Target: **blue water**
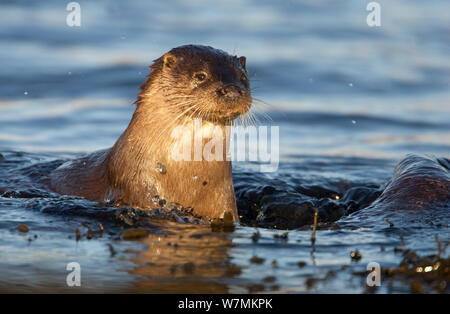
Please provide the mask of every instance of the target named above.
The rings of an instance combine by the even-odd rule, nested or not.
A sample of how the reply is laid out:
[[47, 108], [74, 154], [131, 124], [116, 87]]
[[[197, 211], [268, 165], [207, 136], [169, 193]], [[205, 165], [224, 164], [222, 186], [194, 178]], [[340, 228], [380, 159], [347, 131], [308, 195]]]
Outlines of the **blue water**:
[[[352, 186], [382, 187], [391, 177], [395, 164], [409, 152], [450, 158], [450, 1], [381, 1], [381, 27], [369, 27], [366, 23], [366, 1], [299, 0], [295, 1], [234, 0], [224, 1], [81, 1], [81, 27], [67, 27], [65, 1], [1, 1], [0, 9], [0, 151], [10, 163], [2, 174], [1, 183], [11, 188], [24, 184], [21, 177], [8, 177], [8, 171], [40, 162], [71, 158], [80, 154], [111, 146], [126, 127], [134, 109], [132, 104], [153, 60], [174, 47], [189, 43], [210, 45], [233, 54], [246, 56], [254, 96], [268, 104], [254, 104], [273, 118], [270, 122], [261, 117], [262, 123], [280, 126], [280, 171], [262, 177], [263, 182], [253, 182], [235, 165], [236, 186], [276, 183], [318, 185], [342, 194]], [[239, 226], [234, 233], [207, 236], [221, 238], [214, 249], [197, 237], [186, 243], [180, 240], [177, 259], [166, 260], [174, 254], [164, 241], [172, 241], [154, 234], [139, 242], [117, 242], [107, 237], [78, 241], [68, 238], [85, 218], [74, 219], [45, 212], [45, 205], [65, 202], [42, 197], [34, 199], [0, 197], [0, 291], [71, 291], [64, 285], [65, 265], [72, 260], [80, 261], [88, 279], [79, 291], [183, 292], [188, 291], [248, 292], [251, 284], [259, 283], [266, 276], [275, 276], [279, 292], [306, 292], [305, 278], [309, 276], [323, 277], [328, 270], [339, 271], [344, 263], [351, 269], [314, 287], [313, 292], [364, 292], [364, 279], [353, 276], [352, 271], [364, 271], [368, 261], [378, 261], [384, 266], [397, 265], [401, 258], [391, 250], [400, 243], [399, 233], [361, 229], [354, 231], [319, 231], [313, 261], [311, 257], [310, 231], [292, 231], [287, 242], [273, 240], [274, 230], [261, 228], [262, 238], [256, 245], [250, 238], [255, 228]], [[436, 253], [434, 235], [449, 240], [448, 213], [443, 213], [444, 228], [428, 227], [417, 233], [403, 230], [407, 244], [424, 254]], [[176, 234], [208, 232], [208, 228], [159, 222], [161, 229]], [[171, 273], [168, 268], [191, 261], [198, 266], [194, 275], [181, 272]], [[380, 292], [409, 292], [408, 284], [381, 285]], [[228, 277], [222, 273], [230, 260], [243, 270], [239, 274]], [[349, 253], [358, 247], [364, 258], [358, 263], [351, 263]], [[19, 222], [30, 226], [30, 235], [19, 234], [15, 227]], [[253, 255], [262, 256], [267, 260], [260, 266], [248, 262]], [[119, 253], [111, 258], [107, 243], [114, 245]], [[44, 207], [39, 210], [29, 210], [30, 202], [37, 202]], [[307, 262], [307, 267], [300, 269], [295, 265], [300, 260]], [[270, 263], [277, 258], [279, 267], [274, 269]], [[36, 232], [37, 240], [27, 241]], [[205, 254], [212, 260], [203, 261]]]

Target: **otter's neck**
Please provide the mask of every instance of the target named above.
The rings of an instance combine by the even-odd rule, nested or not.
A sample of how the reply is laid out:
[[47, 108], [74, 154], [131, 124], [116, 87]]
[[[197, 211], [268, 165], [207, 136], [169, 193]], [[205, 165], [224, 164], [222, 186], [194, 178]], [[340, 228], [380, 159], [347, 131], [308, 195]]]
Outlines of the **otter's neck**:
[[164, 107], [147, 104], [147, 106], [138, 106], [128, 127], [110, 151], [107, 166], [108, 180], [112, 188], [109, 198], [119, 198], [132, 206], [144, 208], [157, 207], [152, 202], [152, 196], [156, 195], [169, 202], [176, 202], [186, 207], [193, 207], [197, 214], [210, 217], [221, 217], [225, 211], [229, 211], [238, 219], [231, 173], [231, 162], [226, 160], [226, 148], [228, 144], [228, 139], [225, 126], [190, 118], [187, 114], [181, 117]]

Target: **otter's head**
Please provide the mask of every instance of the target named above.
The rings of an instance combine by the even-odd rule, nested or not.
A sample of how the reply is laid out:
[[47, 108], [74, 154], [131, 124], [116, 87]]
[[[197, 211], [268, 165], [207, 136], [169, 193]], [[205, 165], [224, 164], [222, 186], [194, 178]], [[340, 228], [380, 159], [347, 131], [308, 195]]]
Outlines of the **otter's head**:
[[200, 118], [217, 123], [226, 123], [232, 121], [240, 115], [245, 114], [250, 108], [252, 100], [246, 66], [246, 57], [231, 56], [225, 52], [208, 46], [192, 45], [176, 47], [158, 59], [150, 66], [152, 73], [148, 76], [149, 80], [141, 86], [143, 92], [139, 95], [138, 104], [144, 103], [146, 95], [157, 95], [162, 96], [167, 108], [175, 113], [194, 118]]

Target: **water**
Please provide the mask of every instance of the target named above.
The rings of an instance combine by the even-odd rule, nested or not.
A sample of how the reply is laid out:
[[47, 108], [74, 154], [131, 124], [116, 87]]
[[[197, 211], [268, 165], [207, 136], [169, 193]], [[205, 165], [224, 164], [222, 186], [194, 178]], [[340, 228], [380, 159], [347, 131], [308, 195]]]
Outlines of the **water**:
[[[124, 3], [106, 1], [82, 2], [82, 27], [69, 28], [66, 24], [65, 2], [47, 0], [38, 2], [4, 1], [0, 4], [0, 152], [5, 158], [0, 164], [0, 285], [0, 291], [113, 292], [366, 292], [365, 277], [356, 273], [365, 271], [367, 263], [375, 261], [384, 269], [397, 266], [403, 257], [393, 249], [404, 245], [421, 255], [437, 254], [436, 234], [444, 242], [449, 240], [449, 212], [445, 208], [414, 215], [399, 213], [393, 229], [379, 216], [371, 217], [371, 226], [355, 225], [351, 228], [318, 230], [315, 246], [310, 242], [311, 204], [320, 207], [323, 222], [344, 222], [348, 208], [341, 199], [351, 187], [365, 187], [368, 201], [379, 194], [392, 175], [395, 164], [408, 153], [450, 157], [450, 18], [450, 3], [443, 1], [379, 1], [382, 9], [381, 28], [367, 27], [364, 1], [198, 1], [128, 1]], [[208, 225], [185, 224], [168, 220], [142, 218], [139, 226], [149, 229], [148, 237], [134, 241], [119, 240], [124, 224], [114, 214], [115, 208], [105, 208], [78, 198], [62, 198], [37, 185], [32, 179], [66, 159], [111, 146], [126, 127], [134, 108], [132, 103], [152, 61], [171, 48], [188, 43], [206, 44], [246, 57], [254, 96], [270, 104], [265, 108], [274, 121], [261, 121], [280, 126], [280, 165], [277, 172], [266, 174], [248, 172], [243, 165], [234, 165], [234, 177], [239, 209], [247, 219], [231, 233], [213, 232]], [[264, 187], [274, 187], [286, 193], [265, 198], [264, 206], [282, 210], [278, 213], [294, 219], [272, 223], [267, 216], [257, 220], [248, 198], [262, 196]], [[66, 284], [66, 264], [74, 260], [82, 266], [82, 288], [69, 288]], [[411, 281], [384, 278], [377, 292], [409, 292]], [[100, 221], [106, 230], [88, 239], [86, 225], [95, 232]], [[273, 237], [284, 232], [273, 228], [293, 228], [286, 239]], [[360, 262], [350, 260], [350, 253], [358, 248], [362, 255]], [[23, 223], [31, 229], [26, 235], [15, 228]], [[260, 238], [256, 243], [251, 239], [256, 230], [259, 226]], [[77, 242], [74, 231], [78, 228], [83, 237]], [[265, 259], [261, 264], [255, 263], [254, 256]]]

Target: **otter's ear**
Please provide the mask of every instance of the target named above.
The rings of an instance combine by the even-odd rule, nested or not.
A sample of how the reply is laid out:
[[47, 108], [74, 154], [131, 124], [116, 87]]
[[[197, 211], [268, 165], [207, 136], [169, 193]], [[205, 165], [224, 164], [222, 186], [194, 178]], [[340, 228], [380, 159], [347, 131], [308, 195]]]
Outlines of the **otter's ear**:
[[170, 53], [167, 53], [162, 57], [163, 61], [163, 70], [170, 69], [174, 68], [178, 60], [176, 56]]
[[246, 57], [242, 56], [240, 58], [239, 56], [239, 61], [242, 67], [245, 71], [246, 73], [248, 72], [246, 66]]

